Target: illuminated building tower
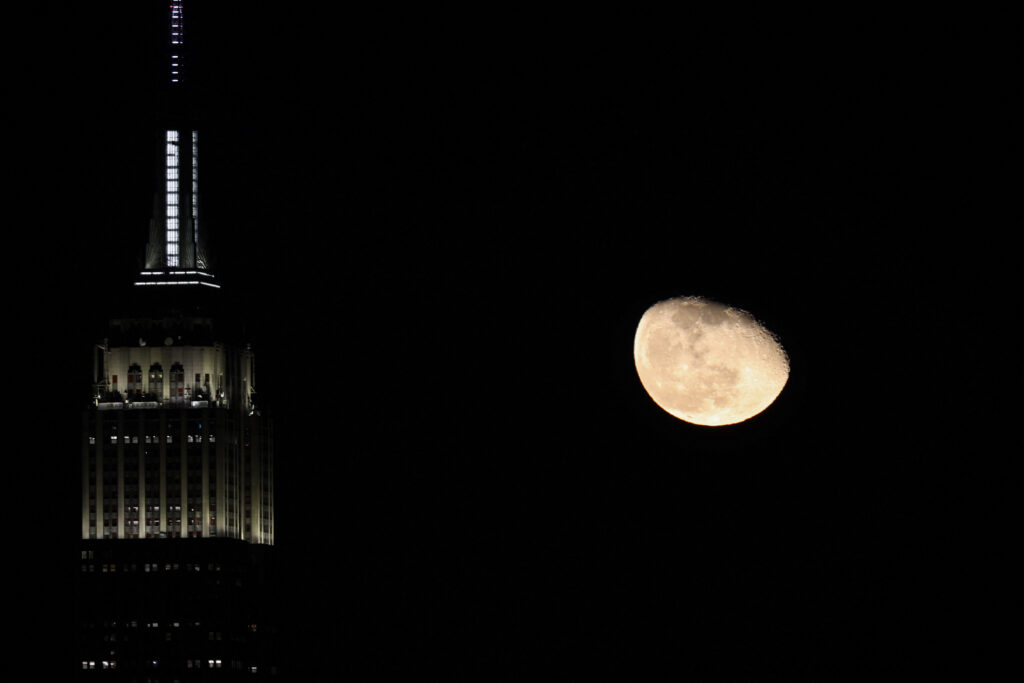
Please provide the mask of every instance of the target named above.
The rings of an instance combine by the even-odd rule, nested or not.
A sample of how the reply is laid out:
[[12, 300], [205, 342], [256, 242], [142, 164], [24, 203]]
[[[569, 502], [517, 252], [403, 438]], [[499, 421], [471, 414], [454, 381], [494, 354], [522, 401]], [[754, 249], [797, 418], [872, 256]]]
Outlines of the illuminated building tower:
[[111, 320], [105, 337], [94, 349], [92, 402], [82, 416], [81, 467], [81, 565], [76, 593], [79, 634], [77, 669], [82, 680], [206, 680], [259, 679], [276, 673], [274, 617], [270, 605], [274, 534], [273, 431], [256, 402], [253, 350], [219, 311], [227, 308], [208, 262], [199, 225], [198, 134], [183, 114], [185, 53], [183, 11], [181, 2], [169, 4], [168, 122], [159, 133], [158, 186], [143, 269], [133, 284], [134, 310]]
[[217, 287], [209, 270], [199, 219], [199, 175], [198, 131], [193, 127], [187, 108], [188, 100], [185, 73], [185, 43], [182, 2], [170, 4], [170, 25], [166, 64], [170, 69], [166, 77], [167, 125], [161, 132], [162, 151], [159, 178], [160, 190], [156, 196], [143, 270], [135, 285], [157, 285], [182, 284]]

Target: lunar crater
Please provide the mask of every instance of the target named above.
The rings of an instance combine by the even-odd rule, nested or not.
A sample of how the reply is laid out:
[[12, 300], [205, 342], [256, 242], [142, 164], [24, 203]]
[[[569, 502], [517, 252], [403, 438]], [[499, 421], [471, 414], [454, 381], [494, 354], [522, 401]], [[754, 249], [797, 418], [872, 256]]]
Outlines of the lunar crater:
[[697, 297], [681, 297], [660, 302], [648, 309], [639, 323], [634, 341], [634, 359], [641, 383], [656, 404], [677, 418], [697, 424], [713, 426], [732, 424], [746, 420], [767, 408], [781, 392], [788, 378], [788, 359], [778, 339], [747, 312]]

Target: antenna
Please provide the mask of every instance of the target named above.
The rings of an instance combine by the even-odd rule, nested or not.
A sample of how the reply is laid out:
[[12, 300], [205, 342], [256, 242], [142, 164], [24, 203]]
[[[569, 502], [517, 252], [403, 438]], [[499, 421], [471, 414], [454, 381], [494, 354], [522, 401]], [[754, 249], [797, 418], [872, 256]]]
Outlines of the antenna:
[[179, 1], [170, 4], [170, 68], [170, 83], [178, 83], [182, 81], [183, 62], [182, 58], [184, 41], [183, 18], [183, 3]]

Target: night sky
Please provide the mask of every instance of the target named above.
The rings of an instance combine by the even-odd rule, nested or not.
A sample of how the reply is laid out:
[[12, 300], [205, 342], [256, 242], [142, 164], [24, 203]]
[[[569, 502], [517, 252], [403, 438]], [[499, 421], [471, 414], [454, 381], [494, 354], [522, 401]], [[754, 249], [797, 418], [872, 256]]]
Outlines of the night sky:
[[[520, 12], [355, 14], [269, 3], [219, 2], [185, 7], [199, 97], [202, 210], [224, 292], [246, 318], [257, 355], [257, 387], [277, 427], [277, 548], [286, 561], [287, 642], [297, 680], [433, 678], [484, 680], [589, 679], [591, 670], [648, 681], [660, 670], [679, 680], [922, 680], [956, 666], [975, 673], [1003, 648], [995, 623], [1003, 613], [1008, 488], [1021, 474], [1010, 447], [995, 447], [997, 400], [989, 385], [1009, 374], [995, 301], [1011, 221], [996, 208], [1011, 192], [1006, 85], [965, 59], [955, 31], [913, 24], [749, 17], [721, 23], [656, 17], [556, 17]], [[28, 60], [37, 114], [25, 129], [39, 179], [22, 199], [37, 210], [25, 233], [49, 286], [26, 306], [42, 356], [28, 373], [55, 379], [38, 422], [53, 458], [24, 459], [26, 479], [76, 467], [79, 411], [88, 400], [91, 342], [137, 270], [152, 208], [161, 8], [85, 6], [43, 20], [49, 50]], [[678, 295], [700, 295], [747, 310], [779, 336], [791, 360], [791, 379], [773, 406], [749, 422], [722, 428], [688, 426], [649, 400], [632, 365], [632, 333], [648, 305]], [[60, 480], [70, 502], [47, 508], [49, 566], [73, 568], [78, 525], [76, 469]], [[69, 592], [36, 587], [55, 623], [70, 623]]]

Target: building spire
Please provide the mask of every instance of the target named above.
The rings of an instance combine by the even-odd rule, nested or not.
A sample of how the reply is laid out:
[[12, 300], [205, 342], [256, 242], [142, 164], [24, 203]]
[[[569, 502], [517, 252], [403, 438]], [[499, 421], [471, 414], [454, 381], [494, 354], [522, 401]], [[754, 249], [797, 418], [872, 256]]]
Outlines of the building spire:
[[184, 3], [180, 1], [169, 4], [168, 54], [170, 95], [169, 102], [172, 109], [167, 124], [161, 132], [160, 172], [143, 268], [135, 286], [167, 285], [219, 287], [210, 271], [205, 245], [205, 235], [200, 229], [199, 208], [198, 133], [188, 116], [183, 115], [184, 81], [185, 50]]
[[170, 83], [180, 83], [183, 79], [183, 58], [184, 34], [183, 11], [183, 1], [170, 3], [170, 26], [169, 30], [170, 66]]

